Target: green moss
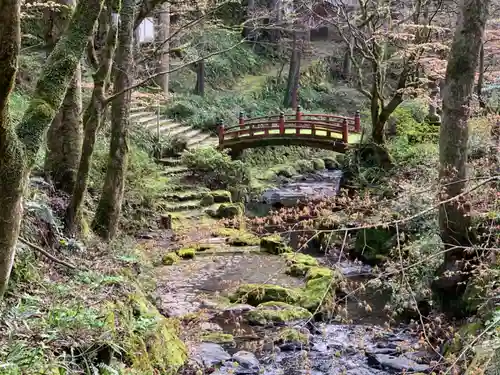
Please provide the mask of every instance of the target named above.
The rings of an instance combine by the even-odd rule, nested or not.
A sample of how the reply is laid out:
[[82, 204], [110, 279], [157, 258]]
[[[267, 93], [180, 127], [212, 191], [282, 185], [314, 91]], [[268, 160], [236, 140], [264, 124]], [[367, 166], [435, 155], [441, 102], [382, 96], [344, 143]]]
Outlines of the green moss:
[[317, 158], [312, 160], [313, 168], [316, 170], [324, 170], [326, 168], [324, 160], [319, 158]]
[[308, 271], [312, 266], [307, 265], [299, 263], [296, 263], [292, 264], [287, 268], [286, 273], [292, 276], [299, 277], [305, 276], [306, 275]]
[[185, 259], [192, 259], [195, 257], [196, 253], [196, 249], [194, 248], [184, 248], [176, 251], [177, 255], [182, 258]]
[[291, 178], [295, 175], [297, 174], [297, 173], [293, 167], [288, 165], [284, 165], [274, 168], [273, 170], [277, 176], [283, 176], [281, 177]]
[[171, 252], [169, 252], [162, 257], [162, 264], [165, 265], [172, 265], [177, 263], [180, 261], [180, 257], [175, 253]]
[[260, 243], [261, 249], [266, 252], [277, 255], [284, 253], [288, 253], [294, 251], [287, 246], [282, 238], [278, 235], [271, 235], [273, 236], [268, 236], [261, 238]]
[[318, 272], [316, 275], [320, 277], [310, 279], [302, 290], [301, 297], [297, 304], [313, 312], [317, 311], [322, 314], [328, 314], [332, 311], [335, 304], [335, 299], [336, 291], [339, 287], [340, 282], [344, 279], [340, 273], [332, 271], [331, 275], [325, 276], [320, 276], [323, 271]]
[[301, 253], [295, 252], [293, 253], [289, 253], [281, 255], [284, 256], [288, 264], [300, 264], [308, 266], [319, 266], [318, 260], [312, 256]]
[[308, 271], [306, 275], [306, 280], [312, 280], [324, 277], [327, 277], [332, 278], [334, 274], [333, 270], [325, 267], [311, 267]]
[[455, 334], [453, 338], [446, 342], [443, 348], [443, 352], [445, 357], [452, 355], [456, 355], [460, 353], [464, 347], [466, 345], [479, 334], [483, 327], [483, 323], [477, 321], [475, 322], [469, 323], [462, 326], [459, 329]]
[[110, 304], [105, 315], [107, 329], [112, 341], [119, 342], [123, 350], [122, 354], [132, 370], [148, 373], [160, 372], [167, 375], [174, 375], [187, 359], [187, 350], [182, 341], [178, 338], [179, 328], [178, 320], [164, 318], [158, 311], [146, 298], [141, 292], [129, 296], [128, 301]]
[[266, 325], [273, 323], [284, 323], [292, 321], [311, 318], [312, 314], [307, 310], [301, 307], [290, 305], [282, 302], [272, 301], [261, 304], [255, 309], [247, 313], [246, 317], [249, 322], [253, 324]]
[[200, 205], [205, 207], [213, 205], [215, 201], [214, 202], [214, 197], [209, 193], [205, 193], [207, 194], [204, 194], [200, 201]]
[[232, 201], [231, 193], [229, 191], [223, 190], [216, 190], [218, 191], [214, 191], [210, 192], [213, 198], [215, 203], [231, 203]]
[[314, 167], [313, 163], [309, 160], [298, 160], [295, 165], [295, 169], [300, 173], [307, 173], [314, 172]]
[[258, 245], [260, 241], [259, 237], [253, 234], [246, 231], [232, 228], [220, 228], [213, 232], [214, 235], [222, 237], [228, 237], [227, 243], [233, 246], [254, 246]]
[[242, 204], [240, 203], [224, 203], [219, 206], [219, 207], [216, 212], [216, 217], [221, 218], [235, 218], [240, 217], [242, 216], [244, 212], [244, 208]]
[[232, 302], [245, 302], [255, 306], [265, 302], [274, 301], [283, 302], [293, 304], [299, 300], [301, 296], [300, 292], [294, 289], [286, 288], [280, 286], [268, 284], [244, 284], [239, 286], [237, 290], [229, 297]]
[[230, 334], [219, 332], [210, 332], [208, 333], [204, 333], [200, 339], [204, 342], [209, 342], [221, 344], [229, 344], [234, 342], [234, 336]]
[[280, 330], [277, 335], [275, 342], [282, 343], [296, 343], [300, 344], [305, 345], [309, 344], [309, 335], [305, 334], [294, 328], [288, 328], [288, 327]]

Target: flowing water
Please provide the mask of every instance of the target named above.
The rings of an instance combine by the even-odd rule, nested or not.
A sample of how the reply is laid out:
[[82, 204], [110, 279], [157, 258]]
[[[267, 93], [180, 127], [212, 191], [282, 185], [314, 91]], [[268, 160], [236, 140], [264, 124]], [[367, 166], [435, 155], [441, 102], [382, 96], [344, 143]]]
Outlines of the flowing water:
[[[158, 276], [158, 292], [157, 305], [165, 316], [179, 316], [202, 310], [208, 315], [207, 330], [220, 331], [234, 335], [235, 343], [223, 346], [213, 343], [198, 343], [192, 353], [192, 361], [205, 369], [203, 373], [228, 374], [301, 375], [368, 375], [430, 373], [428, 353], [420, 351], [416, 339], [404, 325], [388, 330], [383, 328], [386, 318], [384, 307], [389, 297], [375, 288], [368, 288], [361, 294], [356, 294], [346, 300], [345, 305], [351, 324], [333, 322], [295, 322], [290, 325], [309, 335], [310, 341], [308, 345], [296, 344], [274, 344], [273, 338], [281, 327], [270, 327], [254, 326], [245, 323], [244, 314], [251, 307], [247, 305], [221, 306], [219, 296], [243, 283], [261, 283], [274, 284], [286, 287], [300, 287], [304, 285], [303, 279], [285, 275], [286, 265], [284, 259], [278, 256], [264, 254], [253, 248], [222, 246], [220, 252], [215, 251], [205, 255], [201, 254], [194, 259], [160, 269]], [[291, 191], [325, 193], [329, 188], [333, 194], [339, 190], [333, 178], [340, 182], [341, 175], [333, 173], [314, 177], [306, 177], [310, 180], [288, 184], [283, 189], [288, 200]], [[339, 268], [352, 282], [363, 282], [370, 273], [370, 267], [323, 254], [317, 256], [322, 265]], [[372, 311], [368, 313], [365, 306], [359, 301], [367, 301]], [[275, 191], [264, 196], [276, 196], [280, 192]], [[268, 205], [277, 203], [268, 201], [261, 204]]]

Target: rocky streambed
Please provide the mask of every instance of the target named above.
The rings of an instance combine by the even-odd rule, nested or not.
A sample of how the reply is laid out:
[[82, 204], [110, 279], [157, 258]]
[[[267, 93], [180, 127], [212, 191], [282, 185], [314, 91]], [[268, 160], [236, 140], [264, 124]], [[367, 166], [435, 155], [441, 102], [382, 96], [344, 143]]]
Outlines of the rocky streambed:
[[[401, 324], [387, 328], [385, 306], [389, 299], [375, 286], [363, 288], [363, 293], [350, 293], [369, 277], [371, 267], [331, 255], [279, 254], [283, 249], [269, 253], [265, 246], [232, 246], [225, 242], [217, 242], [207, 250], [199, 248], [191, 259], [182, 261], [160, 268], [157, 275], [157, 306], [165, 316], [178, 317], [184, 321], [184, 332], [190, 348], [190, 361], [185, 374], [204, 374], [325, 375], [348, 374], [352, 375], [413, 374], [431, 373], [433, 356], [422, 349], [418, 339], [407, 326]], [[303, 176], [279, 188], [266, 191], [259, 203], [269, 207], [276, 204], [293, 205], [299, 201], [337, 194], [342, 176], [338, 171], [325, 171], [313, 175]], [[320, 312], [320, 303], [334, 308], [335, 314], [327, 315]], [[331, 281], [335, 281], [333, 293], [326, 292]]]

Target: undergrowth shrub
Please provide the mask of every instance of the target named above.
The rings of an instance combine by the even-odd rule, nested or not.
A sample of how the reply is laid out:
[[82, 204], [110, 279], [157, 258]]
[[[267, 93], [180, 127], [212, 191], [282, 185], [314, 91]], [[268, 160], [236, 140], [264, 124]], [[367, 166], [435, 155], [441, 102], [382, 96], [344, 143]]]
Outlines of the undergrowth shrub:
[[226, 153], [220, 152], [211, 147], [207, 147], [185, 152], [182, 157], [182, 161], [189, 167], [191, 173], [206, 186], [211, 189], [232, 189], [236, 188], [240, 189], [244, 188], [250, 184], [250, 173], [246, 165], [241, 160], [232, 160], [230, 156]]

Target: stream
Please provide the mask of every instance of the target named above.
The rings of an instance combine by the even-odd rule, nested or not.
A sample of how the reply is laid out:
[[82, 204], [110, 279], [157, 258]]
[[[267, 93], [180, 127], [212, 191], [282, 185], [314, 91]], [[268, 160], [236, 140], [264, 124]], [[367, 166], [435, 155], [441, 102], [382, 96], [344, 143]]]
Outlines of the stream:
[[[383, 328], [387, 318], [384, 309], [389, 297], [376, 289], [366, 288], [363, 293], [347, 298], [345, 307], [348, 312], [349, 323], [334, 322], [303, 321], [289, 322], [287, 326], [295, 328], [309, 337], [309, 343], [292, 342], [280, 343], [272, 339], [283, 326], [263, 326], [247, 324], [244, 314], [255, 308], [246, 304], [230, 305], [221, 302], [221, 296], [243, 283], [258, 283], [273, 284], [285, 287], [304, 287], [304, 280], [285, 274], [286, 264], [282, 257], [259, 252], [257, 247], [231, 247], [221, 242], [220, 249], [199, 253], [195, 259], [183, 261], [175, 265], [162, 267], [158, 272], [157, 306], [165, 316], [177, 317], [202, 311], [207, 319], [198, 327], [201, 331], [226, 333], [234, 335], [234, 343], [220, 344], [213, 342], [197, 342], [192, 345], [190, 361], [192, 367], [201, 368], [203, 374], [229, 375], [235, 374], [295, 375], [370, 375], [430, 373], [432, 369], [429, 363], [433, 358], [426, 352], [421, 350], [418, 341], [407, 326], [401, 324], [390, 329]], [[283, 201], [278, 198], [283, 196], [288, 204], [300, 195], [300, 199], [309, 198], [311, 194], [337, 194], [341, 176], [335, 171], [314, 176], [302, 177], [300, 181], [292, 182], [279, 189], [266, 192], [258, 210], [262, 213], [262, 205], [269, 206]], [[320, 264], [332, 268], [336, 267], [354, 284], [366, 280], [371, 271], [370, 267], [331, 255], [314, 253]], [[372, 311], [368, 313], [359, 301], [367, 301]], [[186, 374], [195, 373], [186, 370]]]

